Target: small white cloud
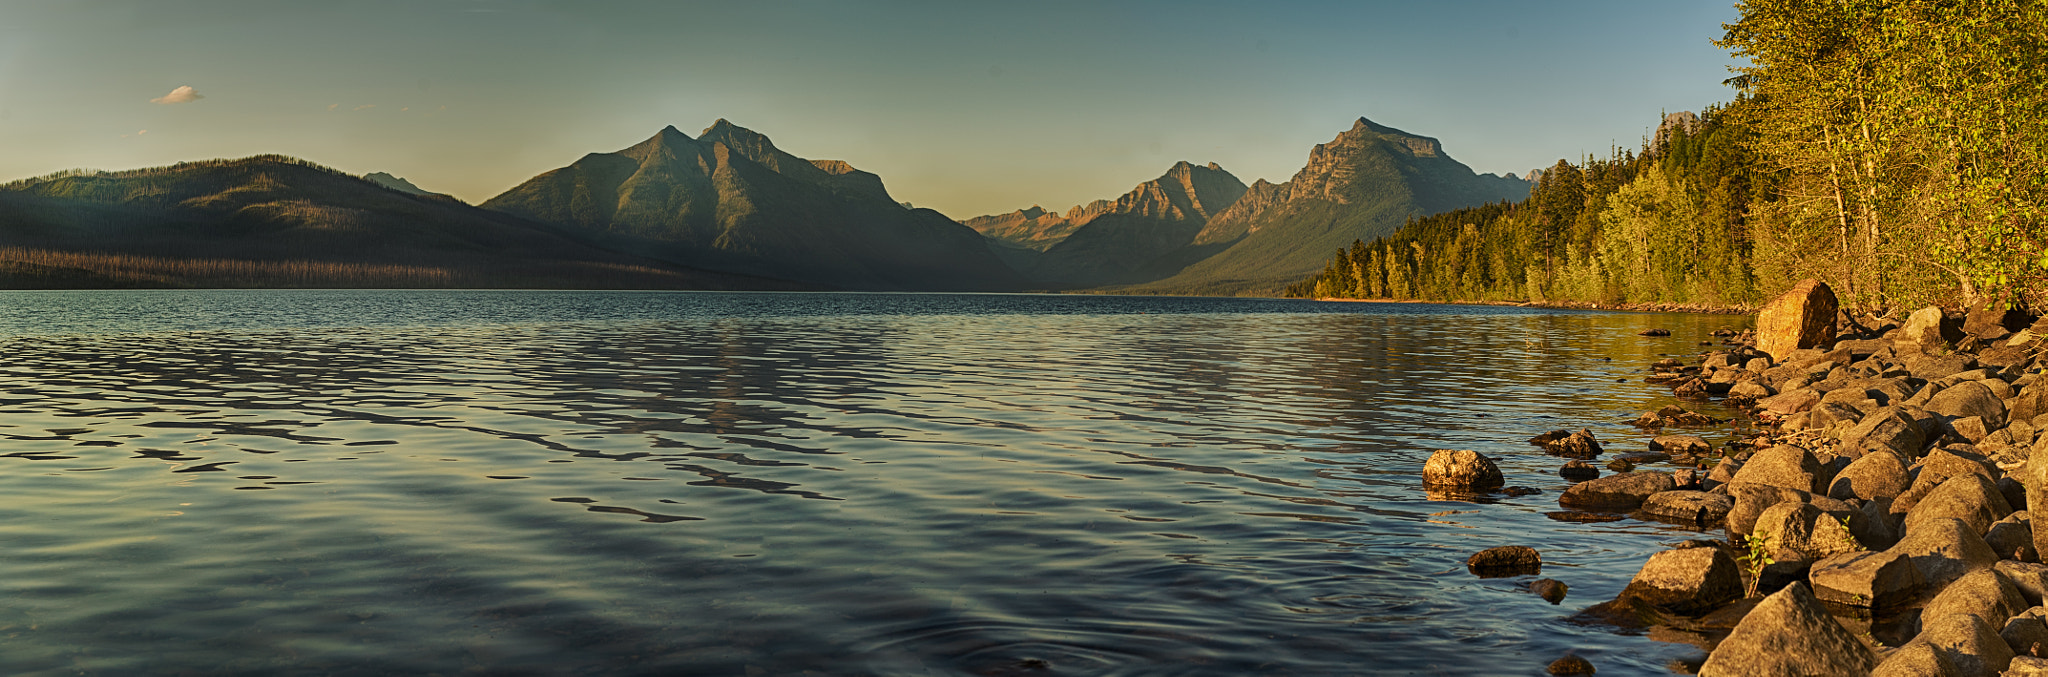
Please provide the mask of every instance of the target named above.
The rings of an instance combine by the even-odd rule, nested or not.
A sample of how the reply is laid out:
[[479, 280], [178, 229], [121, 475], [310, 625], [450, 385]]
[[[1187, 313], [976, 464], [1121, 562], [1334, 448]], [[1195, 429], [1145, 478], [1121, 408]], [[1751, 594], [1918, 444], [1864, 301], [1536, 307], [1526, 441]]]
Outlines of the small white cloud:
[[410, 108], [408, 107], [403, 107], [402, 109], [401, 107], [401, 112], [406, 112], [410, 110]]
[[367, 104], [363, 105], [359, 105], [352, 109], [354, 111], [360, 111], [368, 109], [375, 108], [377, 104]]
[[166, 105], [188, 103], [203, 98], [194, 88], [188, 85], [181, 85], [162, 97], [151, 99], [152, 103]]
[[141, 129], [136, 134], [137, 136], [146, 135], [149, 131], [146, 129]]
[[332, 111], [336, 110], [340, 104], [336, 103], [337, 104], [331, 104], [327, 108], [327, 110]]

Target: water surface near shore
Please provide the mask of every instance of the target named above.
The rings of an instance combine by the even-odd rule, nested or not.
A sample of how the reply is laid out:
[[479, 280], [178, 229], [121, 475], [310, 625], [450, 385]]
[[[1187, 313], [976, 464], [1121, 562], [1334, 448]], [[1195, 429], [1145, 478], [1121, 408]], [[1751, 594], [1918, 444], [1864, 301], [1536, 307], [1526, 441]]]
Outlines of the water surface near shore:
[[[1649, 553], [1699, 533], [1637, 520], [1592, 524], [1553, 521], [1560, 461], [1522, 442], [1543, 429], [1590, 427], [1615, 451], [1639, 450], [1647, 436], [1622, 421], [1673, 400], [1641, 379], [1641, 367], [1664, 354], [1693, 354], [1709, 330], [1743, 324], [1741, 317], [1274, 300], [1001, 295], [367, 291], [0, 292], [0, 617], [4, 674], [827, 674], [832, 675], [1533, 674], [1570, 649], [1608, 673], [1658, 672], [1700, 650], [1562, 622], [1573, 611], [1614, 596]], [[1421, 463], [1436, 448], [1472, 448], [1498, 458], [1511, 483], [1543, 489], [1540, 495], [1473, 502], [1431, 500], [1419, 487]], [[1475, 579], [1461, 564], [1472, 551], [1499, 544], [1535, 545], [1572, 595], [1559, 607], [1518, 589], [1527, 579]], [[1648, 327], [1672, 329], [1673, 338], [1636, 337]]]

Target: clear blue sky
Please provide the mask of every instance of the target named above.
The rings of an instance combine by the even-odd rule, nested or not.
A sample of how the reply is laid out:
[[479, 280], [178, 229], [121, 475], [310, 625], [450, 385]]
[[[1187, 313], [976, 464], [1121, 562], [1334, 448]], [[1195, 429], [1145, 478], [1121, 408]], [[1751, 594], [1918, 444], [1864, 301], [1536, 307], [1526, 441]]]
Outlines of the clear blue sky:
[[[587, 153], [622, 149], [671, 124], [692, 135], [721, 117], [771, 136], [780, 147], [806, 158], [844, 160], [880, 175], [896, 197], [961, 218], [1040, 204], [1051, 209], [1118, 195], [1181, 160], [1218, 163], [1244, 180], [1284, 181], [1303, 164], [1311, 145], [1327, 141], [1358, 117], [1440, 139], [1449, 154], [1482, 172], [1514, 172], [1640, 142], [1662, 111], [1695, 110], [1733, 95], [1719, 84], [1731, 59], [1709, 44], [1736, 15], [1732, 5], [1713, 2], [875, 2], [855, 1], [713, 3], [543, 0], [0, 0], [0, 182], [75, 167], [117, 169], [280, 152], [358, 173], [384, 170], [475, 203]], [[182, 85], [202, 98], [172, 95]]]

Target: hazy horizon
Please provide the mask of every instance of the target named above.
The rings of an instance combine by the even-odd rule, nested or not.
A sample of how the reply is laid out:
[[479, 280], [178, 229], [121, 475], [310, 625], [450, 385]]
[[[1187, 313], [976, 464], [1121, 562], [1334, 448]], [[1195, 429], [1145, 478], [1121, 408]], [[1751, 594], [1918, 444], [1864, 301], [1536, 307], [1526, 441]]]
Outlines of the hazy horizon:
[[760, 132], [799, 157], [844, 160], [882, 177], [895, 198], [963, 218], [1039, 205], [1052, 210], [1114, 196], [1180, 162], [1216, 163], [1245, 181], [1287, 181], [1309, 152], [1360, 118], [1442, 140], [1446, 152], [1481, 173], [1515, 173], [1639, 143], [1660, 114], [1726, 101], [1726, 55], [1708, 43], [1735, 14], [1733, 6], [1673, 7], [1602, 2], [1553, 6], [1495, 2], [1418, 6], [1384, 3], [1299, 3], [1253, 8], [1204, 3], [1037, 4], [1015, 7], [806, 2], [730, 6], [626, 1], [595, 7], [526, 0], [444, 0], [288, 6], [225, 0], [170, 3], [23, 1], [0, 8], [0, 146], [0, 182], [72, 168], [118, 169], [280, 152], [358, 174], [384, 171], [476, 203], [591, 152], [617, 151], [672, 125], [693, 136], [719, 117]]

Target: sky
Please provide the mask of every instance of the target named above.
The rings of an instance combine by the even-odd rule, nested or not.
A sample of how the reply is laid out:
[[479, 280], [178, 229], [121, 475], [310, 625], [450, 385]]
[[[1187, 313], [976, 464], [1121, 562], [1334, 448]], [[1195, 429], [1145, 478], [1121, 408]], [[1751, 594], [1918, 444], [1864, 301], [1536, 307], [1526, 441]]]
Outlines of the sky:
[[693, 136], [720, 117], [767, 135], [785, 151], [811, 159], [840, 159], [881, 176], [895, 198], [961, 218], [1041, 205], [1052, 210], [1120, 195], [1181, 161], [1216, 162], [1245, 182], [1288, 180], [1312, 148], [1361, 118], [1440, 140], [1446, 153], [1482, 173], [1516, 173], [1640, 143], [1663, 114], [1728, 101], [1728, 55], [1710, 44], [1737, 12], [1718, 2], [1351, 1], [1347, 2], [892, 2], [855, 0], [710, 2], [557, 0], [0, 0], [0, 182], [74, 168], [122, 169], [278, 152], [359, 174], [383, 170], [475, 204], [588, 153], [623, 150], [671, 124]]

